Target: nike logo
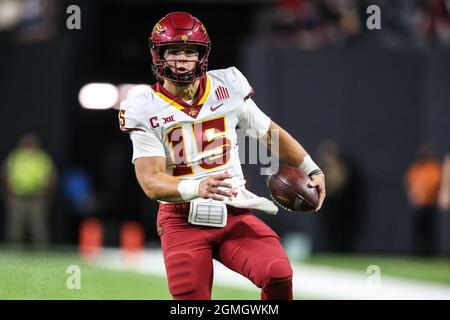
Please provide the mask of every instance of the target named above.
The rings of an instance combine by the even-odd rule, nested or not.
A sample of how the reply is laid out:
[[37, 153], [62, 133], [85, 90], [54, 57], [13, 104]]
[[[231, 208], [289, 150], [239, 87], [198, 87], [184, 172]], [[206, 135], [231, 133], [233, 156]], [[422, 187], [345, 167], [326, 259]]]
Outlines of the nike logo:
[[215, 107], [212, 107], [211, 105], [210, 109], [211, 111], [215, 111], [220, 107], [224, 104], [223, 103]]

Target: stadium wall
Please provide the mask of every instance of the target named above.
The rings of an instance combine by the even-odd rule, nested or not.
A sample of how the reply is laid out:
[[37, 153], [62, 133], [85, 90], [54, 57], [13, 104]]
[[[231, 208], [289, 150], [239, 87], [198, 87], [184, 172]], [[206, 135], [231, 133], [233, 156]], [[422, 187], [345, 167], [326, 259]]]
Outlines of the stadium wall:
[[[313, 155], [320, 142], [326, 140], [334, 140], [347, 152], [360, 169], [364, 183], [364, 201], [360, 212], [362, 223], [358, 234], [357, 251], [366, 252], [410, 252], [412, 248], [412, 228], [411, 211], [407, 204], [403, 184], [403, 176], [408, 166], [413, 160], [417, 146], [423, 142], [431, 144], [441, 158], [450, 143], [450, 91], [448, 86], [450, 82], [450, 50], [443, 48], [433, 48], [428, 50], [408, 48], [389, 49], [341, 48], [313, 51], [303, 51], [293, 48], [276, 48], [267, 43], [255, 40], [251, 44], [247, 43], [242, 49], [244, 53], [242, 64], [255, 90], [255, 100], [261, 108], [303, 143]], [[285, 217], [290, 220], [283, 232], [306, 229], [319, 244], [322, 239], [318, 218], [296, 219], [292, 217]], [[450, 219], [448, 215], [440, 214], [440, 253], [450, 253], [449, 235]], [[262, 186], [260, 192], [266, 192]]]

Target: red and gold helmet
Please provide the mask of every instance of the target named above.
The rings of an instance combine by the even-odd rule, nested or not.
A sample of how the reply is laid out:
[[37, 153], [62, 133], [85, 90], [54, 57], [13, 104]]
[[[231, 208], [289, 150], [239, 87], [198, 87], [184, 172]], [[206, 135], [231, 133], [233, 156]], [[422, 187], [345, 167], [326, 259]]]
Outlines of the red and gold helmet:
[[[177, 85], [184, 86], [189, 84], [205, 76], [208, 64], [208, 58], [211, 47], [211, 43], [205, 27], [200, 20], [194, 17], [190, 13], [184, 12], [173, 12], [168, 14], [164, 17], [155, 25], [149, 38], [149, 43], [152, 60], [152, 70], [159, 81], [167, 79], [173, 82]], [[163, 56], [164, 52], [164, 46], [173, 45], [176, 44], [196, 44], [199, 52], [199, 58], [193, 73], [188, 74], [179, 75], [172, 72]]]

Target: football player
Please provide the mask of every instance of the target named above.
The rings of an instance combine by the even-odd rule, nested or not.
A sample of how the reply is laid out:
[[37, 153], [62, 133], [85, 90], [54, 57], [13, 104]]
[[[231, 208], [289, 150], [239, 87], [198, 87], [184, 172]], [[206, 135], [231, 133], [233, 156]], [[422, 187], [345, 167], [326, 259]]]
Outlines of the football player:
[[442, 167], [442, 173], [440, 190], [438, 198], [438, 205], [440, 209], [440, 210], [444, 212], [449, 210], [450, 208], [450, 147], [445, 155]]
[[261, 299], [292, 299], [292, 269], [277, 234], [253, 214], [251, 208], [275, 214], [278, 208], [266, 198], [257, 196], [246, 189], [238, 152], [236, 127], [238, 127], [254, 138], [259, 139], [271, 149], [273, 143], [272, 138], [276, 131], [279, 140], [278, 157], [287, 163], [301, 168], [312, 177], [311, 187], [317, 188], [320, 198], [319, 211], [325, 196], [325, 186], [323, 173], [300, 144], [259, 109], [252, 99], [253, 91], [247, 80], [237, 68], [207, 71], [211, 43], [204, 24], [187, 12], [174, 12], [168, 14], [155, 25], [149, 38], [153, 72], [158, 81], [149, 90], [122, 102], [119, 117], [121, 131], [129, 132], [133, 147], [133, 161], [138, 182], [147, 196], [160, 202], [157, 220], [157, 228], [161, 241], [170, 292], [174, 299], [210, 299], [213, 275], [213, 258], [249, 279], [261, 289]]

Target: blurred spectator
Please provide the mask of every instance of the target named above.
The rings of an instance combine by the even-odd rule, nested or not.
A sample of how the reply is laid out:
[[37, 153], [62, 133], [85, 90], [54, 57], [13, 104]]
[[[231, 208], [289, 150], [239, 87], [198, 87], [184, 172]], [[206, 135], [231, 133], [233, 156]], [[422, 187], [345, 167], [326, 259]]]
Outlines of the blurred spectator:
[[429, 146], [424, 145], [419, 147], [416, 158], [412, 165], [408, 168], [405, 179], [408, 199], [410, 204], [414, 210], [414, 249], [416, 254], [421, 255], [431, 255], [435, 254], [437, 237], [436, 208], [439, 188], [440, 184], [441, 168], [440, 164], [435, 157]]
[[[261, 33], [265, 35], [269, 34], [272, 42], [276, 45], [294, 45], [303, 49], [317, 49], [328, 46], [351, 43], [355, 40], [364, 39], [365, 43], [377, 43], [387, 46], [396, 46], [404, 44], [421, 44], [428, 42], [450, 43], [450, 2], [446, 0], [277, 0], [272, 8], [262, 14], [261, 19], [262, 28]], [[365, 27], [368, 16], [366, 10], [371, 5], [377, 5], [381, 8], [382, 32], [369, 30]]]
[[71, 239], [73, 243], [77, 243], [79, 228], [82, 220], [89, 216], [92, 216], [97, 211], [97, 201], [93, 187], [92, 179], [88, 171], [81, 168], [76, 167], [66, 171], [63, 176], [62, 185], [64, 192], [67, 205], [67, 210], [71, 219]]
[[356, 250], [355, 245], [360, 223], [360, 204], [362, 193], [360, 180], [355, 167], [344, 155], [339, 146], [334, 141], [325, 141], [320, 144], [318, 154], [318, 162], [325, 174], [327, 186], [327, 198], [321, 211], [320, 218], [324, 231], [327, 250], [338, 252], [350, 252]]
[[63, 186], [66, 198], [75, 215], [83, 217], [88, 216], [93, 209], [95, 205], [91, 178], [89, 174], [86, 170], [79, 168], [76, 168], [69, 170], [65, 173], [63, 181]]
[[293, 44], [304, 49], [315, 49], [348, 41], [358, 36], [361, 30], [361, 26], [359, 12], [354, 0], [278, 0], [275, 7], [269, 10], [263, 18], [265, 25], [269, 27], [269, 34], [271, 34], [272, 41], [276, 44]]
[[0, 0], [0, 31], [12, 31], [19, 42], [26, 43], [33, 43], [51, 40], [55, 36], [57, 29], [57, 7], [60, 1], [54, 0]]
[[[415, 26], [417, 12], [420, 12], [421, 8], [420, 0], [364, 0], [361, 7], [362, 11], [366, 12], [366, 8], [372, 5], [376, 5], [380, 7], [381, 12], [381, 28], [380, 32], [373, 31], [366, 28], [366, 36], [386, 46], [396, 46], [408, 43], [416, 43], [417, 37]], [[365, 19], [369, 16], [365, 13]]]
[[40, 148], [40, 139], [33, 133], [26, 133], [20, 139], [17, 148], [10, 152], [3, 165], [3, 173], [4, 195], [7, 212], [6, 230], [7, 240], [11, 243], [19, 243], [26, 237], [29, 228], [31, 231], [31, 239], [35, 244], [44, 245], [48, 243], [49, 238], [47, 220], [47, 207], [49, 203], [50, 196], [55, 186], [56, 180], [56, 170], [50, 155]]
[[17, 28], [17, 38], [19, 41], [29, 43], [47, 41], [51, 39], [56, 33], [56, 5], [57, 1], [53, 0], [22, 0], [22, 19]]
[[438, 204], [441, 211], [448, 211], [450, 208], [450, 145], [449, 148], [445, 157], [444, 160], [442, 171], [442, 178], [440, 190], [439, 195]]
[[450, 2], [445, 0], [425, 0], [421, 10], [418, 14], [419, 35], [431, 41], [436, 41], [442, 43], [450, 44]]

